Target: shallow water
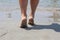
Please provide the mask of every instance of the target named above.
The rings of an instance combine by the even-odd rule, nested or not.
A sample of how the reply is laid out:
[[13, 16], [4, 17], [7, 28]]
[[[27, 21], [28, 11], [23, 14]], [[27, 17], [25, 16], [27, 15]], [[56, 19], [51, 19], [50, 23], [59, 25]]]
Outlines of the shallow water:
[[[19, 21], [21, 19], [21, 14], [20, 14], [21, 13], [19, 8], [19, 0], [0, 0], [0, 21], [2, 21], [3, 20], [4, 21], [4, 20], [15, 20], [15, 21]], [[40, 24], [40, 23], [50, 23], [50, 22], [54, 22], [54, 18], [49, 18], [50, 16], [53, 16], [53, 14], [54, 12], [51, 11], [46, 11], [45, 9], [44, 11], [40, 11], [40, 9], [38, 10], [38, 9], [36, 10], [36, 14], [35, 14], [35, 22], [37, 22], [37, 24]], [[38, 8], [41, 8], [42, 7], [42, 8], [60, 8], [60, 0], [57, 0], [56, 3], [53, 2], [54, 0], [41, 0], [39, 2]], [[28, 4], [28, 9], [27, 10], [28, 10], [27, 13], [29, 15], [30, 12], [30, 5]], [[59, 13], [60, 13], [60, 11], [56, 13], [58, 13], [58, 15], [60, 15]], [[54, 4], [56, 4], [55, 7]], [[58, 18], [59, 21], [60, 19]], [[30, 3], [30, 2], [27, 2]], [[47, 4], [45, 5], [45, 4]], [[29, 0], [30, 1], [30, 0]], [[60, 23], [60, 22], [59, 23]]]

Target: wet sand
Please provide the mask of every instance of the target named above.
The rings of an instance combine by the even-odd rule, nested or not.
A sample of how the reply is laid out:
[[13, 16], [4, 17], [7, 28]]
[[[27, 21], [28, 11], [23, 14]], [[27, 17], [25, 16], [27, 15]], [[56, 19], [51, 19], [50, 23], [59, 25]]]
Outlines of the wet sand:
[[[0, 40], [60, 40], [60, 25], [59, 24], [51, 24], [51, 22], [49, 22], [48, 18], [40, 18], [40, 15], [39, 15], [40, 13], [38, 12], [35, 13], [37, 14], [35, 18], [35, 22], [37, 25], [33, 26], [28, 25], [28, 27], [31, 27], [31, 29], [29, 30], [29, 29], [28, 30], [22, 29], [19, 26], [20, 25], [20, 20], [21, 20], [21, 18], [19, 14], [20, 14], [20, 11], [14, 11], [14, 12], [11, 12], [12, 14], [11, 18], [8, 18], [9, 15], [3, 15], [3, 16], [1, 16], [2, 18], [0, 19]], [[5, 14], [2, 12], [3, 14]], [[45, 19], [44, 21], [43, 19]], [[38, 13], [38, 14], [37, 13]], [[1, 15], [2, 15], [2, 14]], [[42, 15], [42, 14], [41, 14]], [[49, 14], [48, 15], [49, 15]], [[51, 14], [50, 14], [51, 15]], [[38, 16], [37, 16], [38, 15]], [[51, 19], [50, 20], [51, 20]], [[49, 24], [49, 25], [48, 25]], [[51, 25], [50, 24], [51, 24]]]

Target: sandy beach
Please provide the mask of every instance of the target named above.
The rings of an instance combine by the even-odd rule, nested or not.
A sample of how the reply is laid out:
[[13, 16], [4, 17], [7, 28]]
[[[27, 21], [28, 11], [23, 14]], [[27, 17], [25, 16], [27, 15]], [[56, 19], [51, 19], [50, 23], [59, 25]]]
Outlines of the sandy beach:
[[[54, 15], [53, 14], [54, 12], [49, 10], [47, 11], [47, 10], [44, 10], [42, 11], [39, 9], [40, 6], [38, 6], [37, 10], [36, 10], [35, 19], [34, 20], [36, 25], [35, 26], [30, 26], [29, 24], [28, 27], [32, 29], [28, 29], [26, 30], [26, 29], [22, 29], [20, 28], [20, 21], [21, 21], [21, 12], [19, 8], [19, 4], [15, 2], [18, 2], [17, 0], [16, 1], [12, 1], [12, 2], [14, 2], [13, 4], [11, 3], [9, 7], [9, 2], [11, 2], [11, 1], [7, 1], [7, 3], [4, 4], [4, 2], [6, 2], [6, 1], [2, 1], [2, 0], [0, 0], [2, 3], [0, 3], [1, 6], [1, 8], [0, 8], [0, 40], [60, 40], [60, 14], [59, 15], [60, 11], [57, 11], [57, 14], [56, 14], [57, 16], [56, 17], [54, 17]], [[27, 10], [27, 15], [29, 15], [30, 12], [29, 5]], [[57, 21], [54, 21], [54, 18], [57, 18]], [[52, 2], [50, 1], [49, 5], [52, 5], [50, 4]], [[57, 4], [60, 6], [58, 1]], [[5, 8], [2, 6], [5, 5]], [[14, 5], [14, 3], [16, 3], [15, 5]], [[43, 7], [43, 4], [41, 3]], [[18, 4], [16, 7], [16, 4]], [[42, 3], [42, 0], [41, 0]], [[14, 5], [14, 6], [11, 5]], [[45, 3], [45, 2], [44, 2]], [[48, 5], [48, 4], [47, 4]], [[15, 6], [15, 7], [14, 7]], [[45, 6], [46, 7], [46, 6]], [[9, 9], [8, 8], [9, 8]], [[60, 10], [60, 9], [59, 9]], [[29, 16], [28, 16], [29, 17]], [[58, 17], [57, 17], [58, 16]]]

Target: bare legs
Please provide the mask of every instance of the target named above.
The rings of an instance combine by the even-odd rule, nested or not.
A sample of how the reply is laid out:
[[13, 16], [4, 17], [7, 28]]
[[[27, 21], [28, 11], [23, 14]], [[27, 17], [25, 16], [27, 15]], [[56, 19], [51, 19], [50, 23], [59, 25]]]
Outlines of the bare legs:
[[[27, 15], [26, 12], [27, 8], [28, 0], [19, 0], [21, 9], [21, 11], [22, 17], [21, 15], [22, 19], [23, 20], [26, 19], [27, 19]], [[35, 10], [36, 10], [39, 0], [32, 0], [30, 1], [31, 7], [31, 13], [29, 17], [29, 18], [33, 18], [34, 19]], [[25, 21], [27, 20], [24, 21], [25, 23], [26, 24], [28, 23], [26, 22]], [[23, 24], [23, 22], [22, 20], [22, 22]]]
[[28, 0], [19, 0], [21, 9], [21, 13], [22, 17], [21, 15], [22, 19], [27, 18], [27, 16], [26, 12], [27, 8]]
[[35, 13], [37, 6], [39, 2], [39, 0], [31, 0], [30, 2], [31, 8], [31, 12], [30, 17], [34, 18]]
[[20, 5], [21, 9], [21, 18], [22, 16], [21, 28], [26, 28], [27, 26], [27, 16], [26, 12], [27, 8], [28, 0], [19, 0]]
[[34, 17], [37, 6], [39, 2], [39, 0], [31, 0], [30, 2], [31, 8], [31, 12], [29, 18], [29, 23], [30, 25], [34, 25]]

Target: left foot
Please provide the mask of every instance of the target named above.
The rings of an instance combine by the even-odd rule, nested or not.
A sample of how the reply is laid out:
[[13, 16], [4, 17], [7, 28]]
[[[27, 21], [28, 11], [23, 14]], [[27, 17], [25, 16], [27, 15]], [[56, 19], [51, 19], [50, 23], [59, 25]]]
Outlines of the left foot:
[[33, 26], [34, 24], [35, 26], [33, 18], [30, 18], [28, 24]]

